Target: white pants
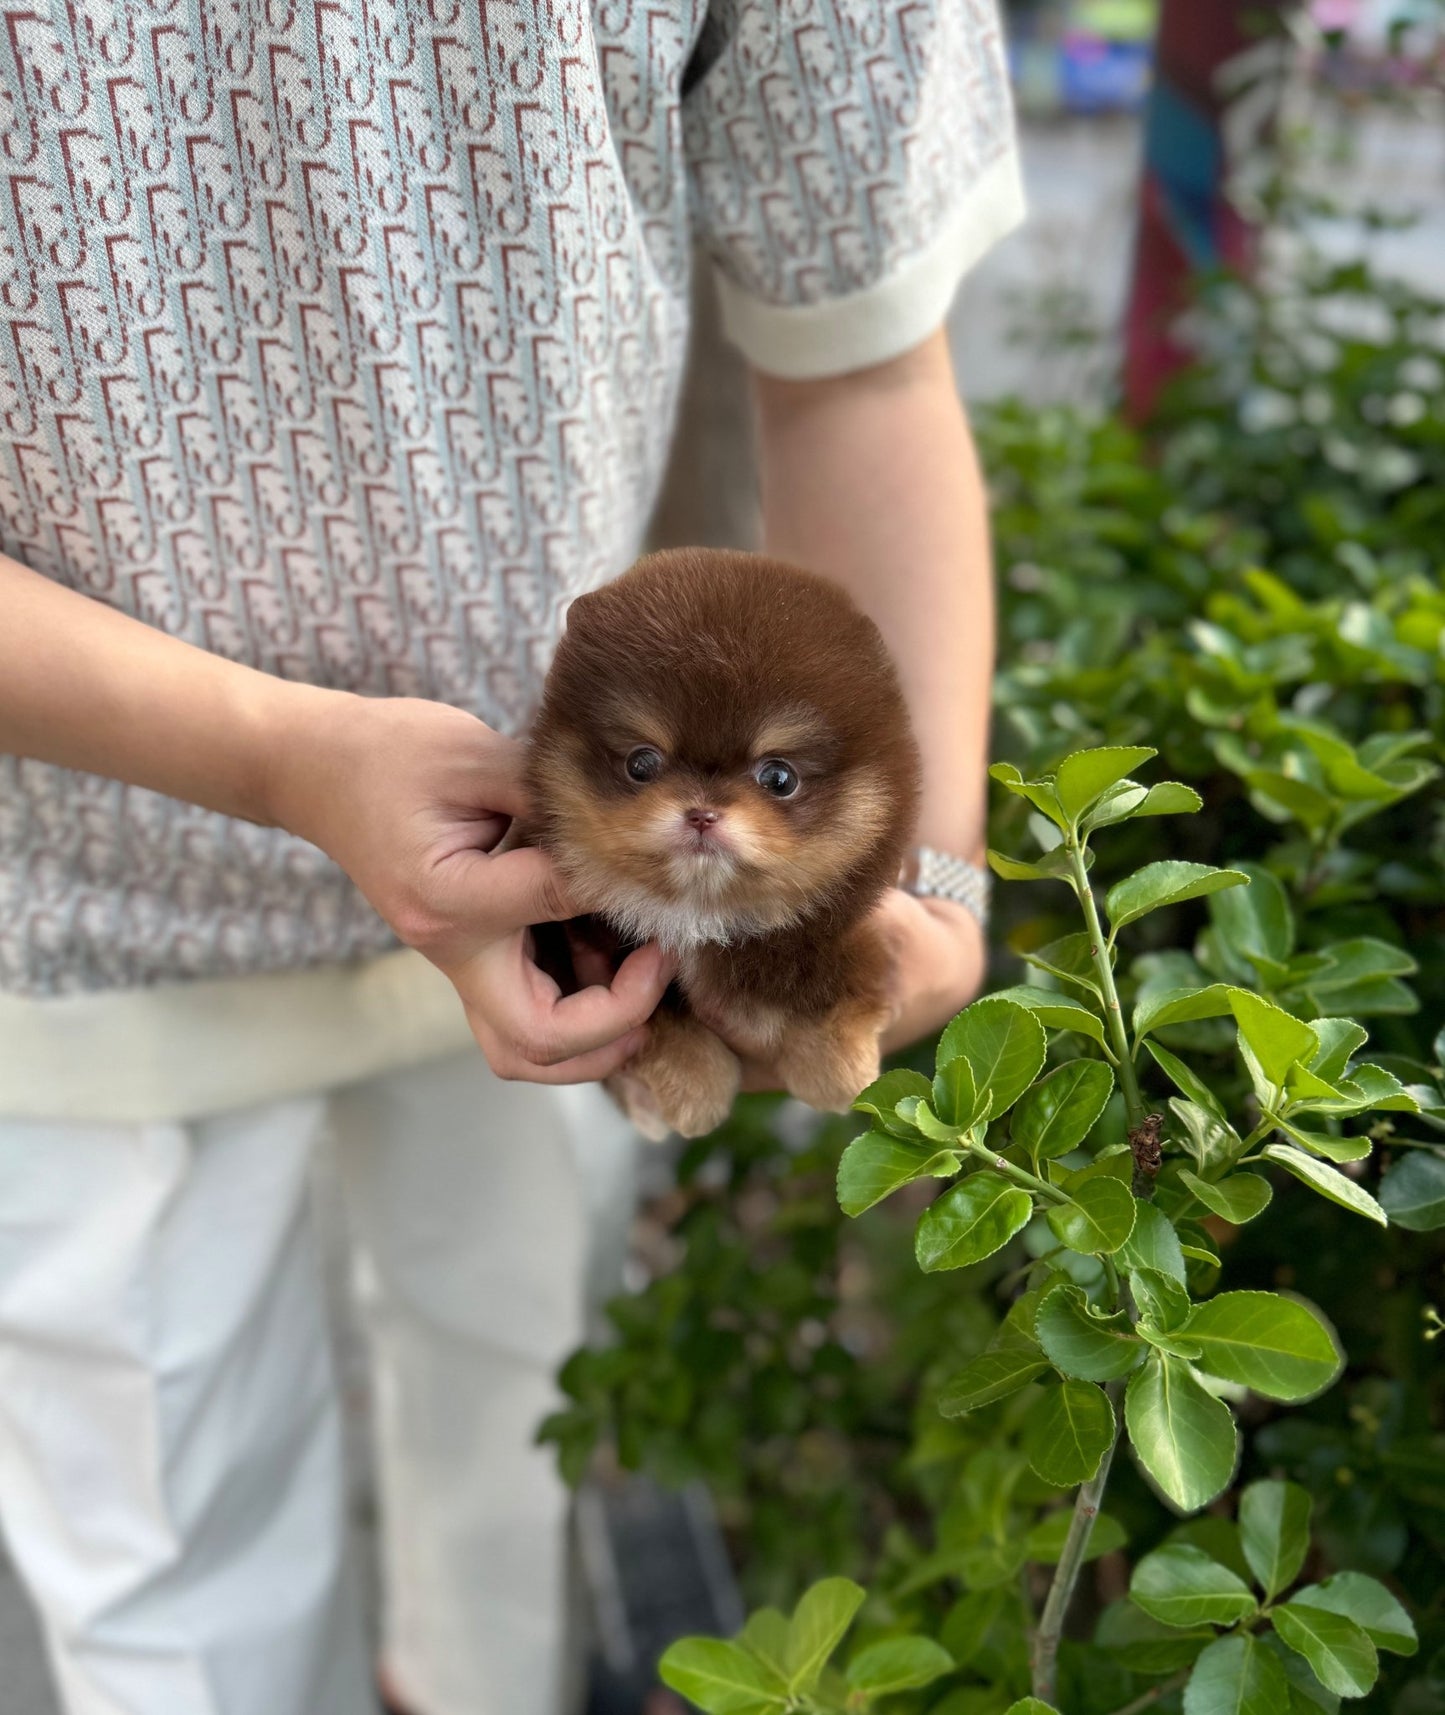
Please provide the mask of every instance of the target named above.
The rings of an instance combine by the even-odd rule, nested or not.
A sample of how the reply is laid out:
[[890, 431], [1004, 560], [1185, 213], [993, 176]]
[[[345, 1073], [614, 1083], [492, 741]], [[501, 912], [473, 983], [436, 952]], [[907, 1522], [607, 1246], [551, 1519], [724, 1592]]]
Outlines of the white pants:
[[329, 1126], [336, 1136], [374, 1369], [377, 1473], [383, 1528], [383, 1656], [400, 1693], [427, 1715], [557, 1715], [569, 1693], [567, 1506], [549, 1451], [533, 1446], [535, 1425], [553, 1403], [555, 1367], [583, 1335], [590, 1274], [600, 1268], [599, 1234], [621, 1232], [631, 1200], [632, 1138], [598, 1092], [501, 1084], [469, 1053], [320, 1095], [185, 1124], [119, 1125], [0, 1122], [0, 1518], [11, 1555], [37, 1604], [67, 1715], [370, 1715], [376, 1697], [346, 1540], [340, 1416], [310, 1192], [315, 1144]]

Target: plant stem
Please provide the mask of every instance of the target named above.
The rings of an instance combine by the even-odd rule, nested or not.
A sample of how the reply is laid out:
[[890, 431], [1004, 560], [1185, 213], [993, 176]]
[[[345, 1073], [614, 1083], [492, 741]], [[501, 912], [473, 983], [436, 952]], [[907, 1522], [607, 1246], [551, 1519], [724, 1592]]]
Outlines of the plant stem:
[[1041, 1178], [1015, 1165], [985, 1144], [975, 1142], [968, 1144], [968, 1151], [977, 1158], [988, 1163], [994, 1170], [1002, 1174], [1033, 1194], [1059, 1205], [1070, 1203], [1071, 1199], [1062, 1191]]
[[1047, 1597], [1033, 1647], [1033, 1695], [1052, 1704], [1056, 1693], [1057, 1656], [1064, 1623], [1083, 1564], [1092, 1529], [1099, 1511], [1121, 1431], [1120, 1402], [1125, 1382], [1119, 1380], [1109, 1383], [1105, 1390], [1115, 1415], [1115, 1434], [1094, 1476], [1079, 1487], [1063, 1550]]
[[1146, 1116], [1116, 988], [1109, 947], [1104, 936], [1084, 857], [1083, 844], [1070, 833], [1065, 840], [1072, 867], [1076, 890], [1085, 919], [1090, 941], [1091, 952], [1104, 1000], [1107, 1030], [1113, 1043], [1130, 1129], [1135, 1129], [1143, 1124]]
[[1185, 1684], [1189, 1677], [1190, 1670], [1182, 1670], [1113, 1712], [1113, 1715], [1141, 1715], [1175, 1690]]

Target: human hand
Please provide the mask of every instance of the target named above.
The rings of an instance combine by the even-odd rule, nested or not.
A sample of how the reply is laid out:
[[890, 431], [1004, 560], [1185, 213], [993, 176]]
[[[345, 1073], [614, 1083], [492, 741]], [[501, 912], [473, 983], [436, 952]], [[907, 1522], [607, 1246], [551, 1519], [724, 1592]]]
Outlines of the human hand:
[[[883, 1053], [893, 1052], [935, 1033], [978, 994], [987, 970], [987, 944], [981, 924], [971, 912], [955, 902], [933, 898], [919, 898], [893, 887], [875, 909], [873, 922], [881, 929], [893, 955], [892, 984], [893, 1015], [879, 1042]], [[781, 1081], [775, 1069], [766, 1063], [744, 1057], [743, 1088], [758, 1091], [779, 1089]]]
[[267, 800], [272, 820], [316, 844], [336, 861], [400, 938], [435, 964], [456, 987], [476, 1039], [497, 1075], [551, 1085], [607, 1078], [644, 1045], [648, 1020], [673, 974], [672, 963], [653, 945], [636, 950], [615, 971], [567, 996], [532, 960], [528, 926], [579, 914], [552, 862], [535, 848], [495, 852], [513, 817], [526, 812], [525, 749], [460, 709], [415, 699], [366, 699], [296, 687], [303, 694], [270, 767]]

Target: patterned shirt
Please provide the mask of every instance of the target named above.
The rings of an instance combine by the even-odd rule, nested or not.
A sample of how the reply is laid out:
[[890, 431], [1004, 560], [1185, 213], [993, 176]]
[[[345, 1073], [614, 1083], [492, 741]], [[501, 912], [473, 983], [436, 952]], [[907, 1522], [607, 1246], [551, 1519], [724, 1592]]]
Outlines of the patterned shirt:
[[[423, 695], [465, 707], [506, 732], [525, 725], [569, 597], [618, 572], [637, 551], [662, 470], [685, 346], [690, 247], [696, 237], [717, 265], [727, 328], [756, 365], [783, 375], [837, 373], [902, 351], [940, 323], [961, 272], [1022, 214], [1002, 46], [991, 0], [597, 0], [0, 0], [0, 548], [42, 573], [211, 651], [285, 677], [377, 695]], [[331, 863], [304, 842], [91, 776], [0, 758], [0, 991], [35, 996], [343, 963], [391, 946], [390, 934]]]

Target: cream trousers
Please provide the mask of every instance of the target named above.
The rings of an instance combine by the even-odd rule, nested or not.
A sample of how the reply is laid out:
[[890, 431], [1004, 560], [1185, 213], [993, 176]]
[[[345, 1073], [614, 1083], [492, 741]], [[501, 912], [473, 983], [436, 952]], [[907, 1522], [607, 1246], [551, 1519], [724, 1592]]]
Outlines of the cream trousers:
[[382, 1652], [399, 1691], [427, 1715], [560, 1715], [572, 1692], [566, 1495], [532, 1433], [554, 1401], [554, 1370], [583, 1336], [589, 1294], [624, 1233], [632, 1195], [633, 1138], [596, 1089], [548, 1090], [496, 1081], [474, 1051], [326, 1092], [179, 1125], [0, 1121], [0, 1520], [9, 1550], [38, 1607], [66, 1715], [368, 1715], [375, 1707], [372, 1648], [365, 1639], [346, 1534], [341, 1422], [314, 1218], [312, 1165], [323, 1134], [334, 1134], [372, 1366], [384, 1601]]

